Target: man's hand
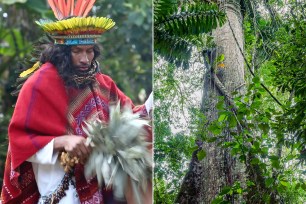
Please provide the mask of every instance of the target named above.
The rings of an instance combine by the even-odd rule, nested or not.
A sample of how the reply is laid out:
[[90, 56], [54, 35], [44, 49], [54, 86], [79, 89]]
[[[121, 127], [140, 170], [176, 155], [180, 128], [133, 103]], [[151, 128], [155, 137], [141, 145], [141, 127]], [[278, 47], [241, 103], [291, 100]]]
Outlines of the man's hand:
[[57, 150], [64, 150], [72, 157], [76, 156], [75, 157], [79, 158], [79, 161], [84, 164], [92, 150], [90, 146], [88, 146], [85, 144], [86, 140], [84, 137], [75, 135], [63, 135], [65, 136], [56, 137], [54, 140], [54, 149]]

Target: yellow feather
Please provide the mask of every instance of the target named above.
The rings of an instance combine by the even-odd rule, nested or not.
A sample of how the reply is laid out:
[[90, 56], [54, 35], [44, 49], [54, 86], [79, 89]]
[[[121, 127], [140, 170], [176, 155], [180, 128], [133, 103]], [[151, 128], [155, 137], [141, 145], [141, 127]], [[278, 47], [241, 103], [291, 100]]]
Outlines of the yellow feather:
[[111, 19], [103, 17], [99, 18], [100, 17], [89, 17], [83, 18], [79, 17], [75, 17], [75, 18], [52, 22], [38, 22], [38, 25], [45, 31], [52, 34], [52, 33], [57, 32], [71, 30], [76, 30], [79, 28], [83, 28], [92, 27], [93, 29], [98, 31], [102, 30], [108, 30], [114, 26], [115, 22]]
[[40, 62], [39, 61], [37, 62], [30, 68], [26, 70], [21, 73], [20, 73], [19, 77], [24, 77], [32, 73], [37, 69], [39, 68]]

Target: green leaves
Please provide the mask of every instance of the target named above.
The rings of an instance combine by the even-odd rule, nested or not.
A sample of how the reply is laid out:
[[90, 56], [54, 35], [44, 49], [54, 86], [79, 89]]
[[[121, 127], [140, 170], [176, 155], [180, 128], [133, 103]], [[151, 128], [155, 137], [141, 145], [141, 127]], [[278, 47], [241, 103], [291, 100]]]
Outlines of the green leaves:
[[54, 19], [54, 15], [52, 11], [51, 12], [49, 7], [48, 7], [46, 2], [39, 0], [27, 0], [27, 3], [26, 1], [25, 6], [29, 8], [31, 10], [33, 10], [39, 13], [43, 16], [47, 15], [51, 16], [48, 18]]
[[253, 83], [258, 84], [260, 83], [260, 78], [257, 76], [255, 76], [252, 80]]
[[[204, 37], [200, 35], [202, 34], [210, 32], [218, 26], [221, 26], [225, 20], [225, 14], [219, 10], [215, 4], [209, 4], [197, 1], [192, 3], [188, 2], [180, 2], [172, 0], [154, 0], [154, 51], [162, 57], [164, 57], [168, 62], [176, 64], [176, 66], [183, 66], [183, 68], [189, 68], [188, 61], [190, 59], [192, 47], [203, 44]], [[178, 11], [177, 7], [181, 7], [181, 11]], [[181, 3], [181, 5], [177, 4]]]
[[266, 179], [265, 180], [265, 184], [267, 188], [268, 186], [268, 188], [272, 186], [274, 181], [274, 179], [272, 178], [268, 178]]
[[290, 183], [289, 185], [289, 182], [285, 181], [280, 181], [280, 184], [286, 187], [289, 187]]
[[228, 115], [223, 113], [223, 114], [220, 115], [218, 119], [219, 122], [221, 122], [227, 119], [228, 117]]
[[103, 48], [100, 65], [102, 69], [102, 72], [112, 77], [120, 89], [133, 100], [134, 104], [142, 104], [143, 102], [137, 95], [144, 90], [147, 97], [152, 90], [152, 32], [153, 23], [152, 20], [152, 1], [143, 1], [131, 0], [127, 1], [123, 0], [118, 0], [114, 1], [110, 0], [97, 0], [95, 4], [97, 9], [91, 14], [98, 16], [110, 16], [116, 23], [115, 28], [108, 32], [102, 35], [99, 41]]
[[[241, 198], [243, 202], [249, 203], [243, 199], [248, 196], [252, 197], [254, 203], [271, 203], [273, 195], [283, 202], [294, 203], [303, 203], [306, 197], [303, 164], [298, 162], [306, 159], [305, 142], [305, 106], [305, 70], [305, 22], [303, 18], [301, 1], [288, 1], [286, 6], [279, 9], [284, 12], [280, 15], [273, 1], [263, 6], [271, 6], [272, 11], [277, 11], [270, 16], [267, 9], [267, 16], [262, 16], [262, 12], [255, 9], [259, 5], [259, 1], [247, 1], [244, 19], [244, 29], [246, 50], [244, 54], [251, 65], [256, 76], [251, 76], [246, 72], [246, 91], [244, 96], [235, 96], [234, 100], [237, 109], [230, 108], [223, 98], [219, 100], [214, 109], [218, 111], [218, 116], [212, 116], [216, 119], [208, 125], [207, 120], [202, 122], [196, 135], [204, 139], [206, 143], [215, 142], [233, 157], [245, 164], [249, 176], [241, 186], [226, 186], [220, 190], [219, 194], [212, 203], [227, 203], [230, 198]], [[193, 36], [200, 30], [197, 26], [198, 21], [203, 21], [208, 25], [214, 24], [209, 18], [192, 15], [190, 7], [182, 5], [174, 6], [176, 1], [166, 1], [170, 3], [160, 19], [155, 16], [156, 36], [154, 36], [156, 48], [155, 52], [169, 61], [181, 65], [182, 59], [190, 59], [192, 49], [196, 47], [193, 41], [185, 36], [189, 35]], [[285, 106], [280, 108], [267, 96], [267, 92], [260, 84], [265, 84], [269, 89]], [[277, 26], [272, 21], [280, 17], [283, 21], [277, 21]], [[192, 152], [198, 147], [188, 149]], [[164, 9], [160, 6], [158, 13]], [[222, 61], [222, 55], [217, 61]], [[164, 94], [171, 94], [170, 90]], [[201, 156], [199, 151], [197, 156]], [[249, 7], [248, 3], [253, 5]]]
[[237, 181], [231, 186], [224, 186], [218, 195], [212, 202], [213, 203], [218, 204], [225, 203], [223, 204], [232, 203], [228, 201], [225, 196], [228, 195], [241, 194], [246, 190], [241, 187], [241, 183], [238, 181]]
[[208, 130], [212, 132], [214, 135], [218, 135], [221, 134], [222, 130], [222, 127], [217, 123], [212, 123], [208, 128]]
[[202, 149], [197, 153], [197, 157], [199, 161], [203, 160], [206, 156], [206, 152]]
[[223, 13], [219, 12], [217, 7], [215, 4], [199, 3], [193, 4], [186, 4], [182, 6], [181, 12], [173, 13], [170, 15], [159, 16], [159, 14], [156, 15], [155, 18], [154, 26], [166, 31], [168, 34], [173, 35], [180, 37], [187, 35], [196, 35], [209, 32], [216, 28], [218, 25], [218, 19], [221, 26], [224, 22], [225, 17]]
[[[22, 33], [17, 29], [1, 29], [0, 27], [1, 35], [2, 42], [0, 46], [0, 55], [8, 56], [11, 57], [17, 54], [19, 54], [19, 51], [24, 49], [24, 42], [22, 38]], [[15, 49], [12, 49], [13, 48]]]
[[175, 0], [155, 0], [153, 1], [154, 11], [154, 19], [163, 18], [164, 18], [172, 14], [177, 12], [178, 4], [179, 3]]
[[24, 3], [28, 0], [1, 0], [1, 3], [5, 4], [9, 4], [9, 5], [17, 3]]

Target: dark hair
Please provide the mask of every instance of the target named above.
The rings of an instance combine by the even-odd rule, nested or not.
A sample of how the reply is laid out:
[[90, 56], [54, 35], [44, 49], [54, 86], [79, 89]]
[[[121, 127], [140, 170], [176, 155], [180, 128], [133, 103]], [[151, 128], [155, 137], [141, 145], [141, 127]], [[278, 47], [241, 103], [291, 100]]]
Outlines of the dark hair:
[[[72, 75], [75, 74], [75, 70], [73, 67], [71, 56], [71, 45], [60, 45], [48, 44], [44, 49], [40, 57], [40, 62], [43, 63], [49, 62], [53, 64], [57, 69], [60, 75], [66, 83], [69, 83], [70, 80], [69, 80]], [[99, 68], [96, 60], [100, 55], [100, 50], [99, 46], [95, 44], [93, 48], [94, 52], [94, 57], [92, 61], [92, 65], [90, 66], [94, 66], [97, 67], [97, 72]], [[65, 84], [69, 86], [71, 84]]]

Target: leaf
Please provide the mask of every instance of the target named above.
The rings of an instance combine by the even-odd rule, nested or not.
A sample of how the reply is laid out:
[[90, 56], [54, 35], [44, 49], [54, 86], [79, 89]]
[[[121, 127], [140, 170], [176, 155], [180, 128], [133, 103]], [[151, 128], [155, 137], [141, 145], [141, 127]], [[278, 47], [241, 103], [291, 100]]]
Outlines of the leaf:
[[0, 45], [0, 55], [8, 56], [10, 57], [15, 55], [18, 53], [21, 57], [23, 53], [19, 51], [22, 50], [26, 48], [27, 42], [24, 42], [22, 35], [22, 33], [17, 29], [6, 29], [4, 30], [0, 30], [4, 34], [5, 34], [1, 44]]
[[218, 135], [222, 133], [222, 129], [220, 127], [216, 127], [212, 130], [213, 134]]
[[211, 124], [208, 128], [208, 130], [212, 132], [213, 134], [217, 135], [221, 134], [222, 130], [221, 127], [220, 127], [216, 124], [215, 123]]
[[253, 146], [252, 147], [257, 151], [255, 152], [259, 152], [260, 148], [260, 144], [259, 141], [254, 141], [253, 144]]
[[302, 185], [301, 183], [301, 187], [305, 192], [306, 190], [306, 184], [304, 182]]
[[191, 154], [199, 148], [198, 146], [193, 146], [189, 148], [188, 151], [190, 154]]
[[222, 54], [218, 56], [216, 60], [217, 63], [223, 62], [225, 57], [224, 58], [224, 54]]
[[267, 178], [265, 181], [266, 188], [267, 187], [271, 187], [271, 186], [274, 181], [274, 179], [272, 178]]
[[215, 137], [211, 137], [206, 140], [206, 141], [210, 143], [214, 142], [219, 138]]
[[243, 164], [246, 160], [246, 156], [244, 155], [240, 155], [239, 158], [239, 159]]
[[232, 128], [236, 127], [237, 126], [237, 122], [236, 118], [232, 115], [230, 115], [228, 119], [229, 123], [229, 127]]
[[212, 203], [213, 204], [219, 204], [223, 202], [223, 198], [218, 196], [218, 197], [213, 200]]
[[226, 186], [224, 187], [223, 187], [220, 193], [220, 195], [224, 195], [228, 194], [231, 190], [231, 187], [230, 186]]
[[251, 164], [257, 164], [261, 161], [257, 158], [254, 158], [251, 160]]
[[268, 159], [273, 160], [279, 160], [279, 157], [275, 155], [273, 155], [268, 157], [270, 158]]
[[220, 99], [216, 105], [216, 108], [219, 110], [223, 110], [224, 108], [224, 99], [222, 99], [224, 98]]
[[299, 184], [298, 182], [295, 187], [295, 190], [298, 190], [301, 186], [300, 182]]
[[204, 150], [200, 150], [197, 154], [197, 157], [199, 161], [203, 160], [206, 156], [206, 152]]
[[290, 184], [286, 181], [280, 181], [280, 185], [281, 184], [284, 186], [288, 187]]
[[280, 165], [279, 160], [272, 160], [272, 167], [277, 168], [275, 169], [280, 169], [281, 168]]
[[288, 161], [292, 160], [296, 158], [296, 155], [293, 155], [291, 154], [286, 157], [286, 161]]
[[[27, 0], [26, 4], [24, 5], [31, 9], [37, 12], [38, 12], [43, 15], [44, 15], [51, 11], [50, 10], [45, 2], [40, 0]], [[52, 17], [54, 15], [53, 13]]]
[[254, 182], [248, 180], [247, 182], [247, 186], [251, 187], [249, 186], [255, 186]]
[[252, 82], [256, 84], [260, 83], [260, 78], [258, 76], [254, 76], [256, 77], [253, 77]]
[[262, 130], [263, 130], [264, 134], [267, 134], [268, 133], [270, 128], [268, 124], [264, 123], [260, 123], [259, 125], [258, 123], [258, 127]]
[[221, 122], [225, 120], [228, 116], [225, 114], [221, 114], [218, 119], [219, 122]]

